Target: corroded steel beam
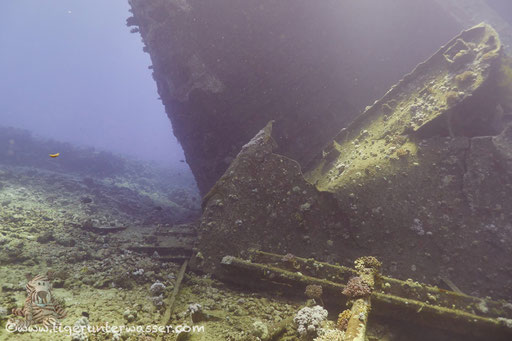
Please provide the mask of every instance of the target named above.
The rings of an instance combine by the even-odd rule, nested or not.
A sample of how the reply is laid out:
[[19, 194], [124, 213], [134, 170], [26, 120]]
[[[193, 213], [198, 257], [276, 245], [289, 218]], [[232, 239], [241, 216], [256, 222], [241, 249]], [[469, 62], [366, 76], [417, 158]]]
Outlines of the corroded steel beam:
[[[482, 302], [482, 299], [431, 287], [411, 281], [402, 281], [386, 277], [382, 277], [376, 281], [376, 290], [371, 294], [372, 306], [372, 313], [378, 316], [387, 317], [422, 325], [435, 329], [444, 330], [460, 334], [484, 337], [492, 336], [492, 340], [509, 340], [512, 335], [512, 328], [506, 326], [511, 317], [506, 315], [502, 308], [500, 317], [495, 317], [499, 303], [486, 301], [487, 313], [476, 314], [471, 304], [466, 305], [467, 302]], [[283, 259], [273, 264], [264, 264], [229, 256], [224, 257], [221, 263], [223, 270], [222, 278], [227, 281], [247, 286], [268, 289], [290, 295], [299, 295], [303, 293], [306, 286], [313, 284], [322, 286], [325, 298], [330, 301], [338, 302], [342, 305], [346, 304], [347, 299], [342, 293], [345, 281], [336, 280], [355, 274], [355, 270], [347, 271], [347, 268], [330, 265], [312, 260], [295, 257], [295, 265], [287, 257], [254, 251], [253, 256], [275, 260]], [[420, 299], [425, 296], [432, 297], [431, 301]], [[442, 305], [448, 302], [455, 302], [450, 306]], [[322, 268], [328, 268], [325, 274]], [[462, 305], [457, 301], [462, 298]], [[396, 294], [399, 290], [403, 296]], [[316, 275], [312, 275], [312, 271], [316, 271]], [[290, 271], [290, 266], [295, 269]]]

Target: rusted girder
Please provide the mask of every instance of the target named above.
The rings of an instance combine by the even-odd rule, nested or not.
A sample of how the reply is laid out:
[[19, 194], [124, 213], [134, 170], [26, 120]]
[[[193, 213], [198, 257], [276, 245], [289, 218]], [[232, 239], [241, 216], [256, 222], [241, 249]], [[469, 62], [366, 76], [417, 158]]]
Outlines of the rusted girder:
[[[411, 280], [402, 281], [379, 275], [376, 280], [375, 289], [371, 294], [372, 306], [372, 314], [426, 326], [430, 328], [454, 332], [459, 334], [483, 337], [490, 337], [494, 340], [509, 340], [512, 336], [512, 330], [506, 323], [511, 317], [506, 314], [502, 304], [436, 288], [418, 283]], [[342, 293], [348, 278], [357, 274], [355, 270], [307, 259], [272, 254], [256, 251], [252, 251], [252, 261], [229, 256], [224, 257], [221, 263], [223, 270], [222, 276], [224, 280], [242, 285], [281, 292], [288, 295], [301, 295], [308, 284], [322, 285], [324, 299], [346, 305], [347, 299]], [[488, 312], [479, 314], [474, 310], [476, 304], [482, 304], [483, 301]], [[257, 263], [258, 260], [266, 260], [267, 264]]]

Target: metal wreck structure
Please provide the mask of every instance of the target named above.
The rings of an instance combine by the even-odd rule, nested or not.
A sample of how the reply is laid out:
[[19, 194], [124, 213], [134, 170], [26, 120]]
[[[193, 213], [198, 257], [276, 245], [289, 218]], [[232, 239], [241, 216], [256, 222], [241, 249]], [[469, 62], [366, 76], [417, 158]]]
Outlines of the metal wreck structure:
[[[510, 81], [506, 79], [508, 64], [502, 53], [499, 37], [489, 25], [481, 24], [458, 35], [426, 61], [418, 66], [337, 135], [304, 172], [296, 161], [273, 152], [276, 144], [272, 137], [272, 122], [244, 147], [221, 178], [204, 198], [196, 266], [205, 271], [216, 273], [223, 255], [243, 256], [249, 247], [277, 253], [288, 253], [346, 265], [363, 254], [372, 253], [384, 262], [383, 272], [396, 277], [415, 278], [423, 282], [435, 284], [452, 281], [464, 292], [497, 297], [509, 297], [511, 237], [511, 157], [509, 152], [511, 145], [510, 108], [509, 99]], [[498, 258], [501, 262], [491, 262], [487, 255]]]
[[[294, 23], [295, 37], [273, 20], [292, 15], [276, 2], [265, 2], [259, 6], [221, 1], [212, 7], [195, 1], [130, 1], [134, 15], [127, 21], [144, 39], [161, 97], [203, 194], [203, 212], [190, 267], [245, 286], [258, 282], [260, 288], [292, 291], [309, 283], [321, 284], [333, 300], [338, 300], [353, 260], [371, 254], [383, 262], [381, 279], [372, 295], [374, 313], [457, 333], [472, 332], [481, 335], [510, 335], [510, 305], [486, 299], [485, 304], [492, 309], [482, 314], [481, 297], [509, 300], [512, 295], [512, 88], [512, 63], [503, 51], [507, 48], [494, 28], [484, 22], [457, 34], [461, 23], [477, 19], [480, 0], [463, 7], [459, 1], [421, 2], [420, 12], [411, 11], [407, 20], [415, 20], [421, 32], [443, 31], [447, 36], [422, 35], [418, 32], [403, 37], [394, 25], [382, 27], [383, 36], [396, 38], [397, 46], [381, 46], [383, 55], [398, 59], [391, 72], [384, 77], [380, 65], [345, 52], [328, 50], [327, 56], [315, 53], [337, 41], [349, 45], [356, 40], [374, 48], [378, 38], [358, 35], [346, 29], [334, 33], [324, 26], [340, 19], [328, 16], [319, 28], [314, 25], [323, 14], [348, 6], [359, 11], [360, 1], [331, 5], [299, 1], [297, 13], [309, 13]], [[500, 24], [498, 30], [508, 43], [510, 27], [486, 8], [482, 15]], [[299, 48], [317, 31], [326, 33], [314, 51]], [[301, 270], [286, 268], [279, 260], [281, 254], [293, 254]], [[356, 70], [349, 78], [332, 71], [343, 69]], [[245, 48], [225, 53], [233, 40]], [[357, 108], [385, 94], [358, 115]], [[426, 60], [414, 68], [408, 56], [415, 53], [415, 60]], [[430, 30], [433, 21], [433, 17], [443, 30]], [[392, 11], [381, 3], [374, 11]], [[432, 55], [427, 56], [450, 37], [454, 37]], [[308, 267], [312, 263], [323, 269], [317, 273]], [[280, 77], [274, 78], [268, 70], [280, 70]], [[457, 24], [445, 14], [451, 8]], [[414, 46], [415, 40], [421, 41], [421, 54]], [[387, 80], [372, 87], [374, 78]], [[410, 6], [410, 1], [398, 1], [399, 6]], [[365, 18], [378, 13], [361, 11]], [[345, 79], [357, 79], [358, 84], [346, 83]], [[169, 42], [183, 48], [168, 49]], [[297, 56], [293, 63], [285, 56]]]

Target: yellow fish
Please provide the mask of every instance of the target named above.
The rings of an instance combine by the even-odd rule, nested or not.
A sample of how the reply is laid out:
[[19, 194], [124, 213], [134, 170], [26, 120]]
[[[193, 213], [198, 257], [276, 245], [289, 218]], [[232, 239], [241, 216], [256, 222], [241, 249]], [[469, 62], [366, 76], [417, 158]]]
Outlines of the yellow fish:
[[61, 153], [56, 153], [54, 154], [49, 154], [50, 157], [55, 158], [59, 156], [60, 154]]

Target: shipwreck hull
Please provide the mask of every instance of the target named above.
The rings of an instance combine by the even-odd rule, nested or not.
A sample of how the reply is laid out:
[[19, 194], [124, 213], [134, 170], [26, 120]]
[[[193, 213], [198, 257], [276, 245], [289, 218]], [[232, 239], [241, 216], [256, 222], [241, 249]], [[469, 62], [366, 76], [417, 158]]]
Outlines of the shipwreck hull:
[[153, 74], [162, 101], [202, 194], [206, 194], [225, 171], [242, 146], [248, 141], [270, 120], [276, 120], [274, 135], [280, 154], [293, 158], [303, 165], [307, 164], [335, 134], [370, 102], [381, 95], [408, 70], [463, 28], [434, 1], [424, 0], [419, 1], [399, 0], [367, 3], [363, 1], [279, 1], [275, 0], [251, 1], [218, 0], [214, 1], [188, 0], [129, 0], [134, 15], [127, 20], [135, 32], [139, 32], [151, 57]]
[[512, 127], [507, 126], [507, 111], [512, 109], [506, 97], [501, 95], [507, 83], [501, 77], [506, 66], [497, 33], [488, 25], [480, 25], [460, 34], [401, 81], [343, 130], [314, 161], [313, 165], [304, 175], [296, 161], [275, 153], [270, 124], [245, 146], [204, 200], [197, 268], [215, 273], [222, 257], [227, 254], [240, 256], [250, 247], [273, 252], [287, 253], [346, 264], [363, 255], [371, 254], [383, 261], [385, 274], [400, 278], [414, 278], [426, 283], [441, 285], [454, 282], [464, 293], [502, 298], [512, 298], [512, 167]]

